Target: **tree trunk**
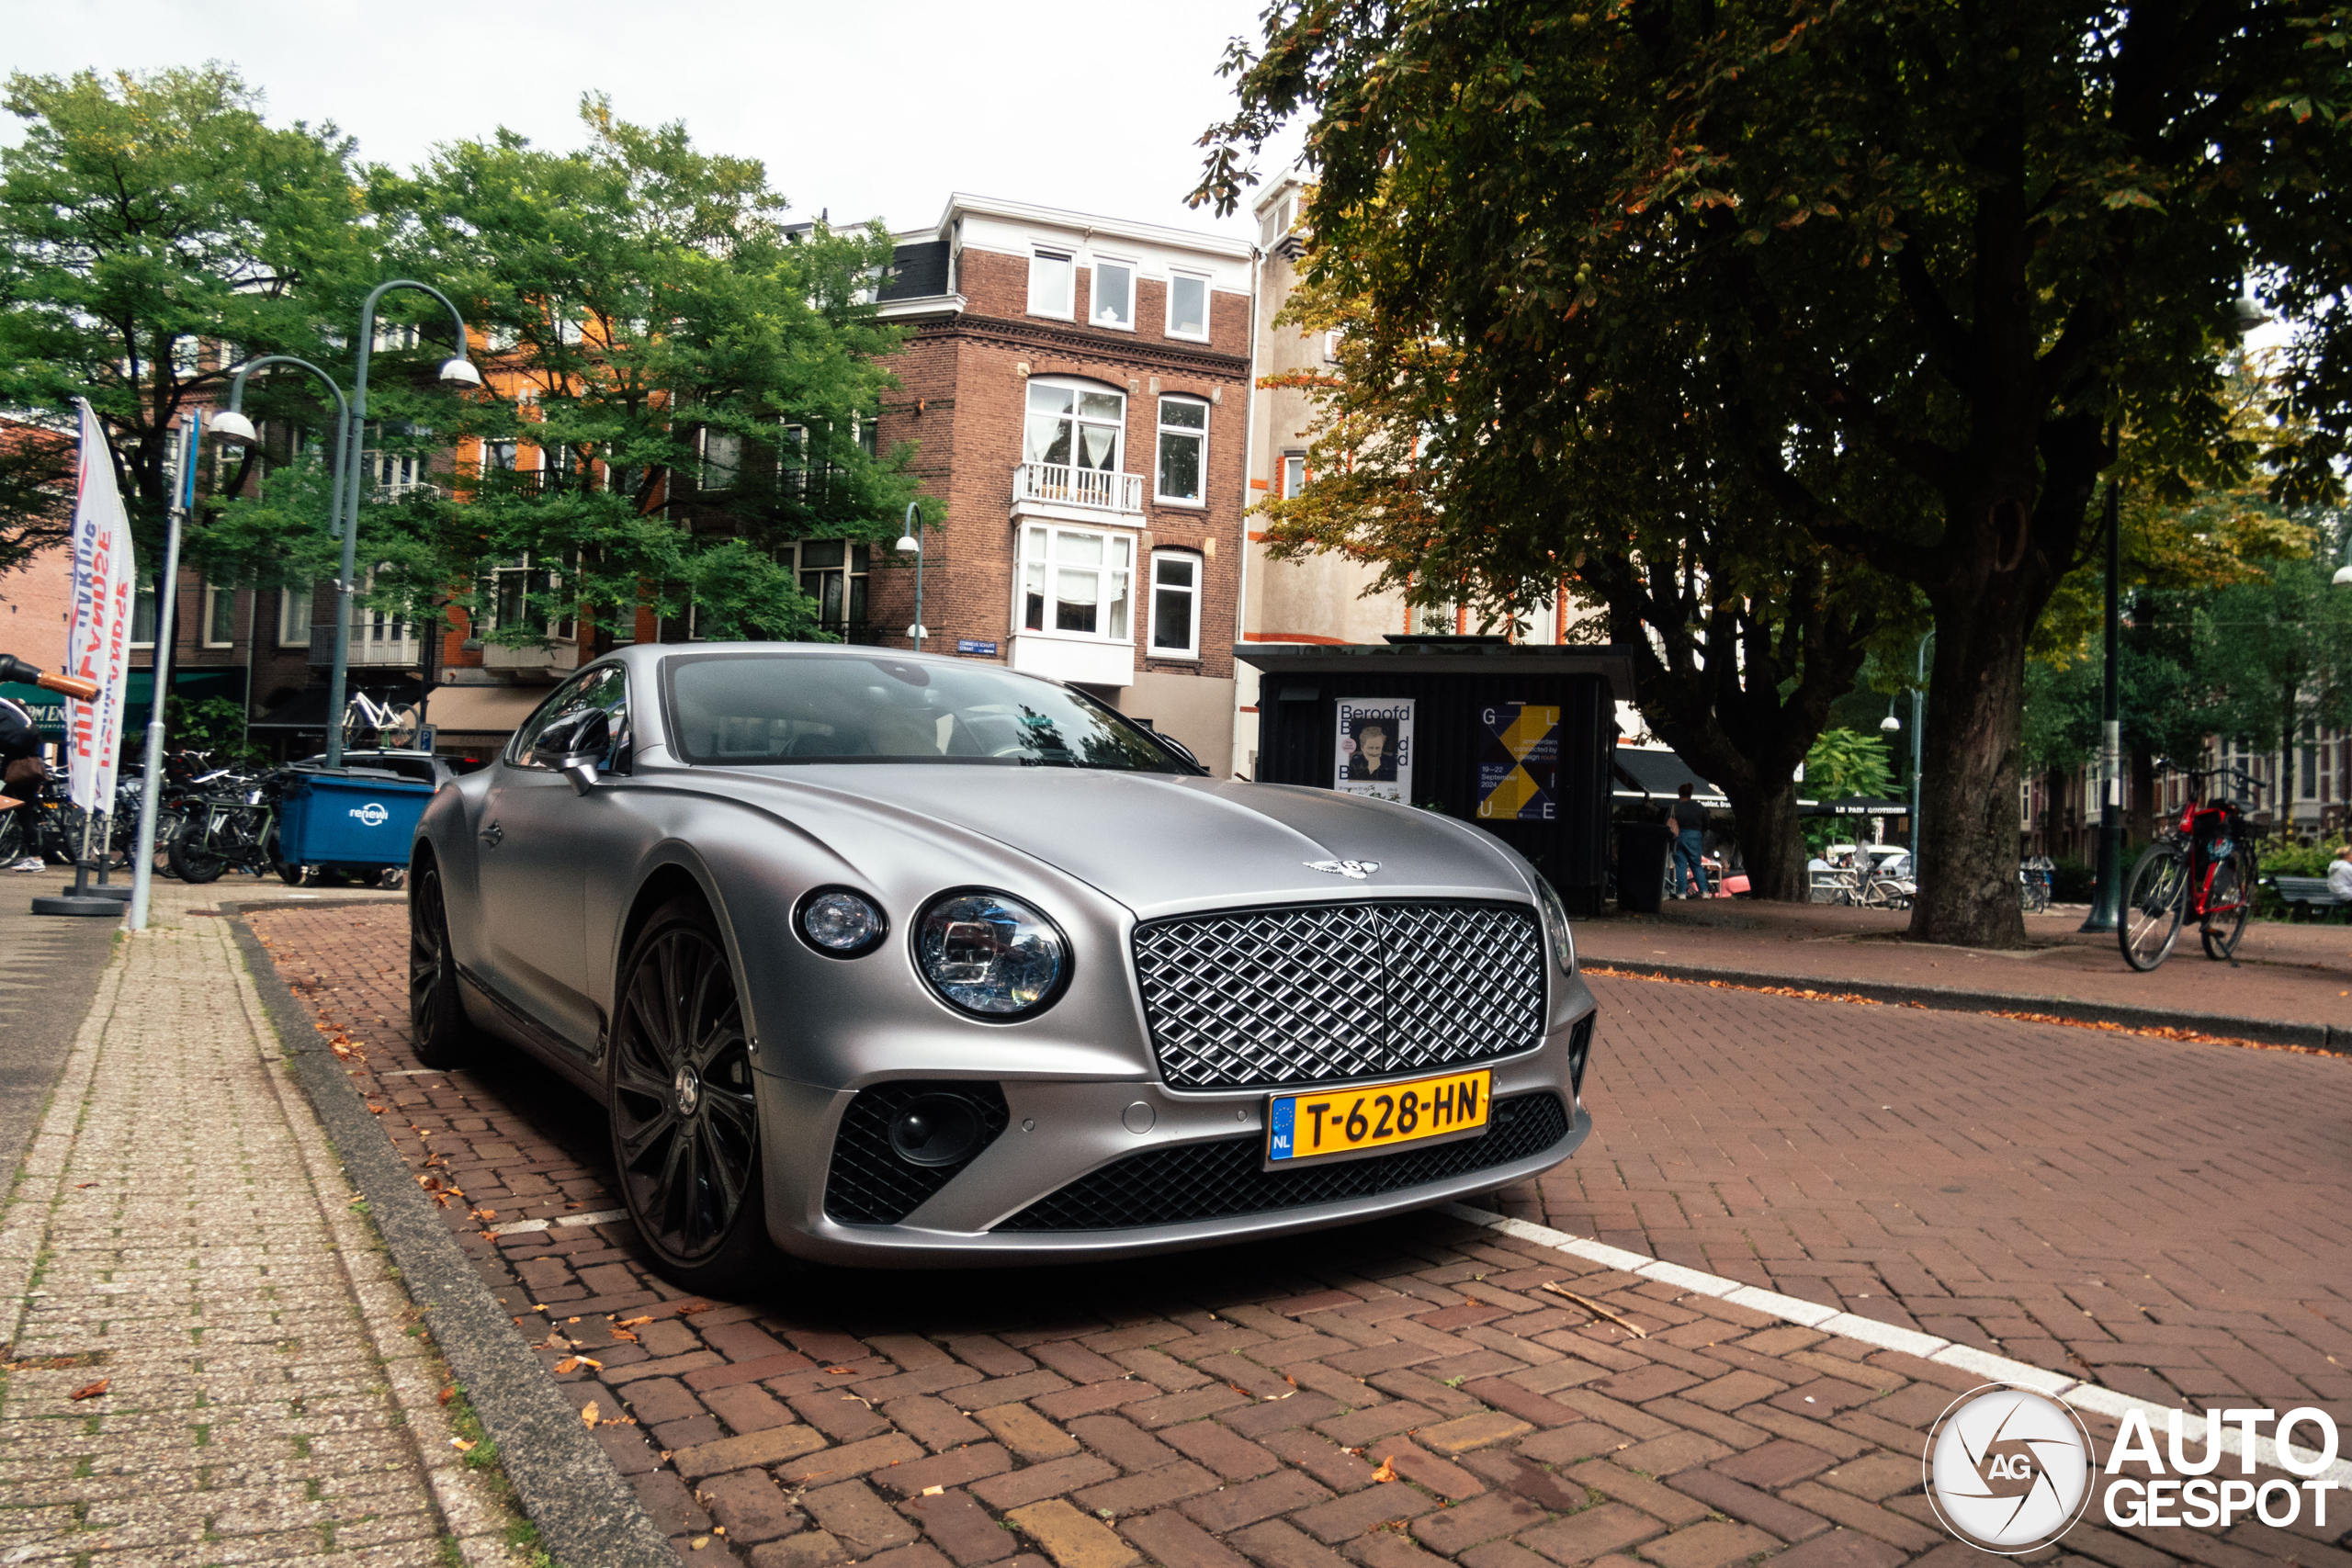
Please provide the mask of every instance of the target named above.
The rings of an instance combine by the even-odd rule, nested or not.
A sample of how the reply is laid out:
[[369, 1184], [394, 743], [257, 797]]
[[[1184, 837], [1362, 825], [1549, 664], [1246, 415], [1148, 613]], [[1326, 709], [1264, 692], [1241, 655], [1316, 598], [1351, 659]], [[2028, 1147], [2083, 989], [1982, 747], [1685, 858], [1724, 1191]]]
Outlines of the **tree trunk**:
[[1723, 786], [1731, 802], [1750, 886], [1750, 897], [1762, 899], [1804, 902], [1810, 895], [1798, 816], [1797, 789], [1792, 771], [1782, 773], [1776, 787], [1768, 780], [1753, 790]]
[[2145, 844], [2154, 839], [2155, 830], [2157, 787], [2154, 752], [2144, 748], [2134, 748], [2129, 753], [2131, 800], [2125, 819], [2127, 844]]
[[1921, 781], [1923, 825], [1919, 884], [1908, 934], [1916, 941], [1985, 948], [2019, 948], [2026, 943], [2016, 876], [2018, 855], [2019, 745], [2027, 635], [2041, 606], [1986, 603], [1996, 596], [1986, 592], [1965, 604], [1939, 604]]

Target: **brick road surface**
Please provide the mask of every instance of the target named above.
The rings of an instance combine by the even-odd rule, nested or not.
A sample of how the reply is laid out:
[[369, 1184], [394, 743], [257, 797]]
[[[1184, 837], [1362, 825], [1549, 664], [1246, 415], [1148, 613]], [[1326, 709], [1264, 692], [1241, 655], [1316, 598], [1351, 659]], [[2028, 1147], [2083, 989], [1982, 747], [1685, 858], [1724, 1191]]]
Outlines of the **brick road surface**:
[[[611, 1190], [602, 1112], [542, 1070], [503, 1050], [450, 1074], [420, 1069], [406, 1051], [400, 912], [328, 909], [255, 916], [283, 975], [351, 1052], [351, 1071], [420, 1182], [442, 1189], [452, 1230], [687, 1562], [741, 1560], [760, 1568], [1122, 1568], [1148, 1560], [1169, 1568], [1545, 1568], [1593, 1562], [1709, 1568], [1766, 1557], [1796, 1568], [1962, 1560], [1920, 1490], [1923, 1434], [1972, 1375], [1815, 1331], [1443, 1216], [1421, 1215], [1300, 1239], [1098, 1267], [957, 1273], [817, 1271], [736, 1304], [684, 1297], [647, 1269]], [[1778, 1166], [1758, 1193], [1793, 1205], [1776, 1259], [1832, 1249], [1841, 1287], [1928, 1249], [1925, 1224], [1860, 1267], [1846, 1233], [1868, 1214], [1904, 1229], [1855, 1160], [1829, 1152], [1849, 1126], [1866, 1131], [1883, 1185], [1949, 1158], [1983, 1182], [2024, 1162], [1981, 1118], [2020, 1092], [1990, 1076], [2037, 1072], [2036, 1128], [2065, 1165], [2021, 1179], [2087, 1183], [2118, 1156], [2069, 1154], [2060, 1123], [2047, 1085], [2134, 1081], [2147, 1073], [2143, 1043], [2022, 1024], [1935, 1034], [1929, 1015], [1606, 982], [1595, 1139], [1575, 1163], [1606, 1174], [1614, 1215], [1679, 1217], [1736, 1158]], [[2231, 1084], [2255, 1074], [2267, 1137], [2337, 1108], [2346, 1063], [2173, 1046], [2156, 1080], [2228, 1111], [2165, 1112], [2166, 1133], [2200, 1125], [2199, 1161], [2234, 1151]], [[2138, 1568], [2182, 1559], [2225, 1568], [2267, 1559], [2343, 1565], [2349, 1507], [2321, 1526], [2109, 1529], [2094, 1516], [2067, 1537], [2068, 1560]], [[2102, 1210], [2046, 1229], [2109, 1270], [2176, 1271], [2171, 1254], [2210, 1245], [2166, 1212], [2141, 1213], [2118, 1235]], [[2145, 1336], [2147, 1367], [2177, 1365], [2177, 1345], [2267, 1336], [2293, 1303], [2267, 1298], [2224, 1328]], [[1906, 1109], [1857, 1115], [1831, 1073], [1900, 1075]], [[2173, 1309], [2109, 1290], [2085, 1307], [2127, 1336]], [[1555, 1179], [1544, 1199], [1522, 1188], [1499, 1201], [1568, 1212], [1579, 1189]], [[2015, 1227], [1971, 1213], [1947, 1247], [1964, 1254], [1979, 1231], [2018, 1244]], [[2316, 1316], [2306, 1353], [2269, 1355], [2301, 1379], [2322, 1378]], [[1690, 1145], [1736, 1148], [1677, 1171], [1667, 1127]], [[1644, 1337], [1548, 1289], [1556, 1284], [1627, 1319]], [[1902, 1318], [1904, 1309], [1855, 1288], [1857, 1309]], [[1626, 1149], [1667, 1175], [1613, 1176]], [[2135, 1089], [2121, 1109], [2143, 1113], [2156, 1094]]]
[[505, 1514], [464, 1473], [437, 1410], [438, 1364], [409, 1329], [416, 1321], [300, 1091], [283, 1077], [273, 1032], [222, 919], [174, 919], [174, 908], [201, 901], [190, 889], [158, 889], [158, 927], [118, 944], [79, 1032], [0, 1219], [0, 1563], [202, 1564], [271, 1561], [413, 1565], [507, 1562]]
[[2124, 964], [2114, 935], [2079, 932], [2086, 909], [2078, 906], [2025, 918], [2029, 948], [2005, 953], [1905, 942], [1908, 912], [1714, 899], [1667, 903], [1658, 916], [1614, 916], [1577, 922], [1577, 944], [1586, 962], [1600, 964], [1679, 964], [1791, 976], [1802, 984], [1896, 983], [2326, 1025], [2352, 1032], [2352, 929], [2340, 924], [2251, 921], [2240, 944], [2237, 968], [2207, 959], [2193, 931], [2185, 931], [2171, 960], [2151, 974], [2135, 973]]

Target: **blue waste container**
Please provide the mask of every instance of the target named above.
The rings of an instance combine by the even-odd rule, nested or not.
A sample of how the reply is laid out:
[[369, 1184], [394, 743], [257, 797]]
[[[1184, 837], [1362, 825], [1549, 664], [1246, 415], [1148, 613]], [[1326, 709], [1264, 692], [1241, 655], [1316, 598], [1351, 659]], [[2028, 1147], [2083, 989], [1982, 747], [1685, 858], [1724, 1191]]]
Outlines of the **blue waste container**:
[[300, 769], [287, 793], [280, 830], [282, 858], [290, 864], [379, 867], [406, 866], [416, 825], [435, 787], [432, 783], [402, 779], [376, 770]]

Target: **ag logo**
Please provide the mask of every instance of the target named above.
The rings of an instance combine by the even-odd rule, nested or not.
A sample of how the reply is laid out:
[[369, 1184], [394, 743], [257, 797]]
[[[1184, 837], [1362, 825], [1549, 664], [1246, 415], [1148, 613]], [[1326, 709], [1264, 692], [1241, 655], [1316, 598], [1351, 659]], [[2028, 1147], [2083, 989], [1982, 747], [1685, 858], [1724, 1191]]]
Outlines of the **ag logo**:
[[1302, 863], [1311, 869], [1353, 880], [1363, 880], [1379, 869], [1380, 863], [1374, 861], [1361, 861], [1350, 859]]
[[382, 826], [389, 818], [389, 812], [382, 804], [375, 802], [369, 802], [361, 807], [351, 808], [348, 814], [368, 827]]
[[1962, 1541], [1989, 1552], [2014, 1556], [2037, 1550], [2062, 1537], [2082, 1515], [2090, 1495], [2091, 1452], [2087, 1431], [2072, 1410], [2033, 1391], [1997, 1382], [1970, 1392], [1947, 1409], [1930, 1432], [1924, 1459], [1928, 1496], [1940, 1521]]

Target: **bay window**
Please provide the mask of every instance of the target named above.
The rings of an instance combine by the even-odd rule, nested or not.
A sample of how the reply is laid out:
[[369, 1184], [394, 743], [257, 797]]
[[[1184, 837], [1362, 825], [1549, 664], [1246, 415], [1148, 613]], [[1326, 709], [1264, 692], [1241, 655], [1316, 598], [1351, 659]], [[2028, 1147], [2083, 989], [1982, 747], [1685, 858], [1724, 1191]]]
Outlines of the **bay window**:
[[1032, 379], [1027, 389], [1023, 460], [1107, 472], [1118, 471], [1126, 400], [1123, 394], [1068, 381]]
[[1189, 552], [1156, 551], [1152, 558], [1151, 652], [1156, 658], [1192, 659], [1199, 655], [1198, 604], [1202, 583], [1202, 558]]
[[1092, 267], [1092, 284], [1090, 306], [1091, 323], [1098, 326], [1132, 331], [1134, 326], [1134, 268], [1128, 264], [1096, 259]]
[[1204, 467], [1208, 404], [1199, 400], [1181, 397], [1162, 397], [1159, 403], [1159, 448], [1157, 495], [1159, 501], [1199, 503], [1204, 500], [1203, 478]]
[[1209, 334], [1209, 283], [1205, 276], [1172, 272], [1169, 283], [1167, 336], [1205, 341]]
[[1135, 539], [1127, 534], [1033, 525], [1024, 530], [1023, 547], [1023, 627], [1032, 631], [1052, 631], [1120, 641], [1129, 639], [1129, 596]]
[[1074, 315], [1074, 258], [1071, 253], [1042, 250], [1032, 253], [1029, 277], [1028, 314], [1069, 318]]

